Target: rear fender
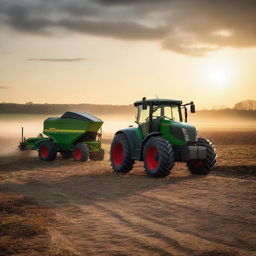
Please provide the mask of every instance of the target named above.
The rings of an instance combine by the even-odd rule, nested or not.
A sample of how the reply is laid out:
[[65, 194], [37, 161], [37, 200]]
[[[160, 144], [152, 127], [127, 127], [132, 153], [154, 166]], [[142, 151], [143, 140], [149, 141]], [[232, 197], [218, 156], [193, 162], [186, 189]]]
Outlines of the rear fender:
[[136, 160], [140, 160], [140, 154], [142, 142], [142, 136], [139, 136], [138, 133], [138, 128], [127, 128], [129, 129], [124, 129], [117, 131], [115, 135], [120, 134], [124, 134], [129, 144], [129, 146], [131, 154], [132, 159]]

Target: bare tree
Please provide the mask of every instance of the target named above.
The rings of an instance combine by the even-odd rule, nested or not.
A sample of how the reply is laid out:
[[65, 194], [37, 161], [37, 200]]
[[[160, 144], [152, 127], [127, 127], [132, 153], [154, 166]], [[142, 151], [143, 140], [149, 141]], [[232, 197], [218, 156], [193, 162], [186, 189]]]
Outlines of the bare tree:
[[235, 103], [234, 109], [239, 110], [256, 110], [256, 101], [254, 100], [247, 100], [245, 101], [240, 102], [236, 104]]

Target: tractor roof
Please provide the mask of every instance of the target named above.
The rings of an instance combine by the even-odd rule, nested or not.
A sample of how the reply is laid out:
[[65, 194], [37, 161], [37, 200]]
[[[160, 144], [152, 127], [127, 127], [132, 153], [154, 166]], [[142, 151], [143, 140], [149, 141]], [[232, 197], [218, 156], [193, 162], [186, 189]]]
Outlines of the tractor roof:
[[[147, 99], [145, 100], [148, 106], [149, 105], [152, 103], [154, 105], [181, 105], [182, 103], [183, 102], [179, 100], [165, 99]], [[142, 105], [143, 101], [144, 100], [142, 100], [134, 102], [134, 106]]]

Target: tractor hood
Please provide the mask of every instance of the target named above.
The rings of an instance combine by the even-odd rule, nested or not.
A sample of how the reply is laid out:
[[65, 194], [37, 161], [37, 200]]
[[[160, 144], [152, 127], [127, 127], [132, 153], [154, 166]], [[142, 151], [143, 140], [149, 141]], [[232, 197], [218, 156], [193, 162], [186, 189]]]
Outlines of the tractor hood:
[[[180, 124], [184, 134], [186, 142], [187, 141], [188, 141], [192, 142], [197, 141], [197, 130], [195, 126], [188, 124], [184, 122], [181, 122]], [[187, 135], [187, 139], [186, 137]]]
[[196, 127], [193, 126], [184, 122], [180, 122], [170, 121], [169, 126], [170, 124], [170, 132], [171, 136], [175, 138], [180, 141], [183, 141], [184, 143], [189, 142], [193, 142], [197, 141], [197, 132]]

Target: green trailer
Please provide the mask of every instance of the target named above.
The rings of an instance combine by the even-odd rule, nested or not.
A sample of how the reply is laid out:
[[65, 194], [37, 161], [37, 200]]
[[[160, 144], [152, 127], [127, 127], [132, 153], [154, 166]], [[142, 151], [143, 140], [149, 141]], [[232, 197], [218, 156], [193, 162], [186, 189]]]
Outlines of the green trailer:
[[21, 151], [28, 150], [38, 150], [40, 159], [47, 161], [51, 161], [55, 159], [58, 151], [64, 158], [74, 157], [72, 158], [76, 161], [86, 161], [89, 159], [99, 161], [104, 159], [104, 151], [101, 147], [101, 138], [102, 134], [101, 129], [103, 121], [98, 118], [87, 113], [77, 112], [72, 112], [68, 111], [58, 118], [49, 118], [44, 121], [44, 125], [43, 134], [40, 133], [38, 137], [25, 139], [23, 136], [23, 127], [22, 130], [22, 140], [20, 143], [19, 147]]

